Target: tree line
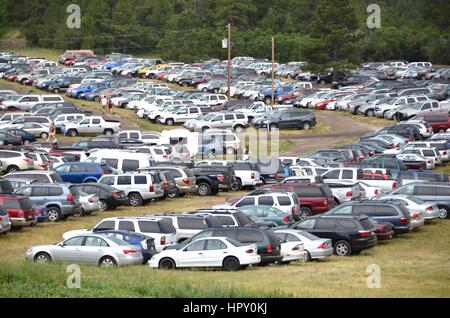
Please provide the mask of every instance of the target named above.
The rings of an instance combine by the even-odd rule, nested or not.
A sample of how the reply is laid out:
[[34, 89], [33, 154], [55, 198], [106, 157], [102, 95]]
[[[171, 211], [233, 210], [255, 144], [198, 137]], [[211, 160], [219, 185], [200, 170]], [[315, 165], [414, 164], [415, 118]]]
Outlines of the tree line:
[[[376, 0], [381, 9], [381, 29], [369, 29], [365, 23], [369, 14], [366, 10], [372, 0], [160, 0], [2, 0], [0, 4], [0, 37], [11, 30], [20, 30], [31, 46], [60, 49], [93, 49], [100, 54], [113, 51], [140, 54], [154, 54], [168, 60], [178, 60], [189, 62], [213, 58], [225, 59], [227, 53], [220, 43], [227, 35], [226, 24], [232, 23], [232, 50], [234, 56], [251, 56], [270, 59], [271, 53], [271, 36], [275, 37], [277, 62], [305, 60], [318, 67], [356, 65], [364, 61], [376, 61], [394, 59], [402, 59], [410, 61], [431, 61], [436, 64], [450, 64], [450, 29], [448, 21], [450, 2], [446, 0]], [[69, 4], [78, 4], [81, 9], [81, 29], [69, 29], [66, 22], [68, 15], [66, 9]]]

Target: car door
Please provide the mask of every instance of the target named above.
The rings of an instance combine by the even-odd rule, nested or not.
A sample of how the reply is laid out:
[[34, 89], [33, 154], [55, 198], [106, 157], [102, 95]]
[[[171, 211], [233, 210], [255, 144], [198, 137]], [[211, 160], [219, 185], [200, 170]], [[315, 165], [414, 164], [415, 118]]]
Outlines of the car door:
[[206, 240], [198, 240], [191, 243], [185, 247], [179, 255], [178, 264], [179, 267], [198, 267], [205, 266], [205, 262], [204, 253], [205, 248]]
[[336, 223], [334, 219], [326, 218], [319, 218], [315, 226], [313, 235], [314, 234], [322, 238], [326, 238], [331, 239], [334, 244], [338, 238], [337, 231], [337, 227]]
[[45, 186], [36, 186], [32, 188], [31, 194], [32, 200], [37, 206], [46, 206], [49, 200], [49, 188]]
[[70, 178], [70, 182], [73, 183], [83, 183], [83, 182], [87, 175], [85, 166], [80, 164], [74, 164], [70, 166], [70, 174], [69, 172]]
[[85, 238], [84, 236], [78, 236], [69, 239], [55, 246], [52, 250], [52, 255], [53, 261], [74, 262], [78, 262], [82, 261], [80, 257], [81, 253], [81, 249]]
[[221, 240], [215, 239], [207, 239], [206, 241], [205, 239], [206, 245], [203, 256], [204, 256], [204, 262], [205, 266], [211, 266], [218, 267], [222, 266], [223, 259], [227, 256], [229, 252], [227, 246]]
[[188, 112], [188, 113], [184, 119], [182, 120], [184, 121], [188, 119], [193, 119], [197, 118], [200, 114], [199, 108], [195, 107], [189, 107]]
[[79, 133], [90, 133], [91, 119], [84, 119], [78, 124], [78, 128], [77, 128]]
[[292, 124], [290, 122], [291, 118], [290, 117], [290, 113], [286, 112], [280, 115], [278, 123], [278, 128], [290, 128]]
[[83, 246], [80, 247], [80, 251], [79, 256], [80, 260], [86, 263], [94, 264], [98, 264], [102, 256], [108, 251], [109, 247], [106, 241], [101, 238], [93, 236], [87, 236], [84, 242]]

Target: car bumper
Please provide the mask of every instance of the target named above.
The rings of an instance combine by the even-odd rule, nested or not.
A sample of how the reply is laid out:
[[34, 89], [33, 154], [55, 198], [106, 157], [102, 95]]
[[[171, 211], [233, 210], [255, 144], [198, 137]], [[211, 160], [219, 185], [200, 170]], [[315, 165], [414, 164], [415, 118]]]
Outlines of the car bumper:
[[353, 251], [356, 252], [357, 252], [374, 247], [377, 243], [377, 240], [376, 235], [374, 238], [368, 239], [359, 239], [355, 240], [352, 246]]
[[6, 222], [5, 222], [1, 224], [0, 225], [0, 233], [2, 233], [7, 232], [11, 230], [11, 226], [12, 226], [10, 221]]
[[37, 219], [33, 219], [27, 220], [23, 218], [10, 218], [11, 226], [14, 227], [24, 227], [33, 225], [37, 224]]
[[85, 213], [88, 213], [93, 212], [98, 210], [98, 202], [93, 202], [95, 203], [83, 204], [83, 209]]
[[379, 241], [392, 239], [395, 235], [395, 232], [392, 230], [389, 231], [380, 233], [376, 233], [377, 239]]
[[138, 256], [134, 256], [130, 255], [119, 257], [117, 263], [118, 266], [137, 265], [142, 264], [144, 259], [142, 255], [140, 253]]
[[260, 180], [252, 180], [248, 181], [247, 179], [247, 181], [243, 180], [242, 182], [242, 186], [256, 186], [262, 184], [262, 181]]
[[197, 185], [192, 185], [194, 186], [186, 186], [178, 187], [179, 193], [183, 194], [196, 193], [197, 191]]
[[324, 249], [319, 249], [308, 251], [310, 253], [311, 259], [322, 259], [328, 257], [332, 255], [334, 251], [332, 247]]
[[306, 257], [307, 253], [306, 251], [303, 251], [299, 252], [290, 252], [284, 255], [283, 254], [282, 262], [286, 262], [295, 261]]
[[419, 228], [423, 226], [425, 224], [425, 220], [426, 219], [422, 218], [418, 220], [412, 220], [411, 223], [413, 229]]
[[257, 264], [261, 262], [261, 256], [259, 255], [253, 255], [255, 256], [251, 256], [244, 258], [240, 259], [240, 264], [242, 265], [246, 265]]
[[436, 219], [440, 218], [439, 217], [439, 211], [437, 210], [433, 211], [428, 211], [425, 213], [424, 214], [424, 218], [426, 222], [429, 221]]
[[413, 228], [413, 224], [411, 222], [408, 226], [396, 227], [395, 226], [394, 231], [396, 235], [401, 234], [405, 234], [410, 232]]
[[259, 257], [261, 258], [260, 262], [261, 264], [278, 263], [282, 261], [283, 257], [282, 255], [278, 255], [274, 256], [270, 255], [263, 255]]

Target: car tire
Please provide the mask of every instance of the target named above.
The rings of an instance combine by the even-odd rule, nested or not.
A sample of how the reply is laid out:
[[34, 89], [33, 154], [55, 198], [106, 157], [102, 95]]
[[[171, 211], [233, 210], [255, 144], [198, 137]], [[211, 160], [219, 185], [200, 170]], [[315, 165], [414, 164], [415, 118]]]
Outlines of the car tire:
[[244, 131], [244, 127], [240, 125], [236, 125], [234, 128], [234, 132], [237, 133], [242, 133]]
[[59, 94], [60, 92], [61, 91], [57, 88], [54, 88], [53, 91], [54, 94]]
[[40, 135], [40, 138], [45, 139], [47, 139], [49, 135], [48, 133], [44, 132], [43, 131]]
[[73, 216], [77, 218], [82, 217], [86, 215], [84, 211], [84, 209], [80, 209], [80, 210], [74, 213], [73, 212]]
[[47, 263], [52, 262], [52, 260], [51, 256], [47, 253], [43, 252], [40, 252], [36, 254], [33, 260], [34, 262], [41, 263]]
[[311, 123], [309, 122], [304, 122], [303, 125], [303, 130], [310, 130], [311, 128]]
[[219, 89], [215, 88], [213, 91], [214, 94], [218, 94], [219, 93]]
[[299, 262], [304, 263], [311, 261], [311, 256], [309, 252], [307, 250], [305, 256], [299, 259]]
[[439, 214], [439, 218], [441, 219], [445, 219], [449, 218], [449, 208], [444, 206], [438, 206]]
[[278, 128], [276, 124], [273, 123], [269, 125], [269, 131], [271, 131]]
[[71, 129], [68, 131], [68, 135], [70, 135], [72, 137], [76, 137], [78, 134], [77, 130], [73, 129]]
[[206, 154], [208, 158], [212, 160], [213, 159], [215, 159], [216, 155], [214, 150], [208, 150], [207, 154]]
[[61, 221], [62, 217], [61, 211], [59, 207], [55, 206], [52, 206], [48, 207], [48, 218], [50, 222], [57, 222]]
[[179, 192], [178, 188], [176, 189], [174, 189], [176, 190], [169, 193], [168, 194], [167, 196], [170, 198], [175, 198], [179, 196]]
[[235, 183], [234, 182], [231, 188], [232, 191], [238, 191], [242, 189], [242, 181], [239, 179], [237, 179]]
[[335, 243], [334, 250], [335, 254], [339, 256], [350, 256], [352, 252], [351, 247], [351, 246], [348, 241], [343, 240], [341, 240]]
[[176, 265], [173, 259], [169, 258], [164, 258], [160, 260], [158, 267], [161, 269], [167, 270], [171, 270], [176, 269]]
[[18, 166], [12, 165], [10, 167], [9, 165], [7, 169], [6, 170], [7, 175], [9, 173], [13, 173], [21, 170], [20, 169]]
[[239, 270], [240, 266], [240, 263], [238, 259], [234, 257], [228, 257], [224, 259], [223, 264], [222, 266], [224, 270], [229, 271], [235, 271]]
[[98, 208], [100, 212], [103, 212], [109, 210], [110, 207], [109, 206], [108, 202], [105, 200], [100, 200], [98, 204]]
[[375, 113], [374, 115], [374, 110], [370, 109], [366, 112], [366, 116], [370, 117], [374, 117]]
[[143, 200], [140, 194], [136, 193], [131, 193], [133, 194], [129, 194], [128, 198], [129, 200], [129, 204], [132, 206], [141, 206], [143, 202]]
[[98, 267], [107, 268], [115, 267], [117, 266], [117, 262], [116, 261], [113, 257], [109, 256], [106, 256], [101, 258], [98, 265], [100, 266]]
[[438, 129], [438, 133], [445, 133], [446, 131], [446, 129], [442, 128], [440, 129]]
[[29, 140], [25, 140], [23, 144], [25, 145], [29, 145], [31, 142]]
[[310, 208], [306, 207], [301, 207], [300, 218], [300, 220], [303, 220], [312, 215], [312, 212]]
[[99, 103], [100, 101], [100, 97], [96, 96], [95, 98], [94, 96], [94, 102], [95, 102]]
[[114, 133], [114, 131], [110, 129], [105, 129], [104, 131], [104, 135], [107, 136], [112, 136]]
[[207, 183], [203, 182], [198, 184], [197, 193], [200, 196], [207, 196], [211, 195], [211, 186]]
[[170, 118], [168, 119], [166, 119], [165, 124], [168, 126], [173, 126], [174, 124], [174, 120]]

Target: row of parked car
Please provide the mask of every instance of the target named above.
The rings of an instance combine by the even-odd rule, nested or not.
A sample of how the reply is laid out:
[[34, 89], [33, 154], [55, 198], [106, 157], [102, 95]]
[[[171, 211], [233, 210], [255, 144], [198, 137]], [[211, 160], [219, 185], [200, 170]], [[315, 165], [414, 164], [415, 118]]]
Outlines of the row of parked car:
[[[144, 132], [131, 137], [132, 131], [120, 131], [114, 135], [80, 142], [80, 148], [68, 149], [51, 144], [39, 143], [40, 151], [59, 159], [68, 161], [48, 171], [29, 170], [10, 173], [1, 179], [7, 189], [9, 183], [18, 189], [6, 190], [1, 196], [15, 196], [27, 202], [35, 217], [39, 208], [31, 203], [48, 202], [53, 193], [62, 194], [66, 201], [74, 202], [75, 214], [83, 208], [76, 190], [89, 194], [96, 188], [103, 188], [117, 201], [106, 208], [113, 209], [121, 204], [139, 205], [151, 200], [196, 192], [200, 195], [210, 195], [247, 186], [260, 186], [241, 198], [230, 197], [225, 204], [179, 214], [150, 215], [137, 217], [116, 217], [103, 220], [91, 229], [71, 231], [64, 234], [62, 242], [57, 245], [32, 247], [27, 253], [27, 259], [41, 262], [56, 261], [84, 262], [108, 266], [147, 263], [152, 267], [171, 269], [179, 267], [222, 267], [228, 270], [235, 270], [252, 265], [261, 265], [326, 258], [333, 254], [345, 256], [358, 253], [376, 245], [378, 240], [389, 239], [423, 226], [426, 221], [448, 218], [450, 190], [448, 175], [426, 171], [434, 166], [415, 166], [399, 153], [414, 145], [410, 149], [430, 148], [434, 151], [433, 165], [445, 164], [445, 151], [449, 150], [448, 137], [446, 133], [435, 134], [423, 123], [409, 122], [389, 127], [370, 135], [365, 136], [357, 143], [336, 149], [323, 149], [308, 157], [282, 157], [276, 160], [278, 170], [265, 170], [265, 164], [250, 156], [240, 161], [217, 160], [210, 151], [206, 159], [194, 158], [194, 162], [153, 162], [148, 151], [142, 159], [134, 160], [140, 154], [119, 148], [119, 135], [124, 134], [122, 140], [143, 138]], [[185, 130], [160, 133], [157, 143], [170, 145], [170, 138], [179, 139], [181, 133], [194, 137]], [[40, 179], [18, 187], [13, 182], [17, 179]], [[115, 143], [118, 148], [104, 149], [99, 141]], [[232, 102], [255, 106], [255, 101], [240, 99]], [[133, 189], [151, 190], [153, 196], [147, 197]], [[186, 136], [186, 149], [197, 149]], [[292, 107], [285, 107], [282, 112], [300, 112]], [[262, 122], [269, 129], [272, 116]], [[8, 207], [3, 219], [8, 218], [13, 209]], [[185, 149], [177, 149], [167, 155], [183, 153]], [[64, 189], [56, 191], [51, 187], [68, 187], [70, 194]], [[214, 188], [205, 180], [218, 180]], [[62, 215], [52, 219], [56, 221], [67, 217]], [[56, 208], [49, 215], [58, 216]], [[227, 136], [236, 136], [230, 131], [226, 131]], [[171, 179], [174, 191], [169, 191]], [[167, 173], [166, 184], [162, 175]], [[88, 171], [88, 167], [94, 167], [95, 171]], [[182, 192], [189, 187], [191, 192]]]

